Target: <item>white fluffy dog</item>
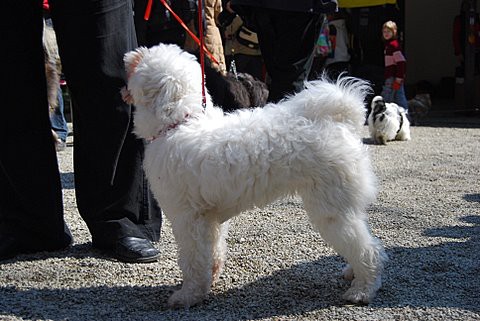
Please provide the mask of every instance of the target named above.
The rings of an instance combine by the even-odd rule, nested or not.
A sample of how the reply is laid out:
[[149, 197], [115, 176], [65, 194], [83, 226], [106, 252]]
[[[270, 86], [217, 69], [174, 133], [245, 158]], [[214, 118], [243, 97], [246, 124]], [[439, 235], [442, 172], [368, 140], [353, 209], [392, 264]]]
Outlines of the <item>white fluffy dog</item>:
[[397, 140], [402, 141], [410, 140], [410, 124], [405, 109], [394, 103], [386, 103], [382, 96], [375, 96], [372, 101], [370, 114], [368, 118], [368, 123], [370, 135], [376, 144], [382, 144], [384, 145], [389, 141]]
[[306, 90], [281, 102], [250, 110], [241, 110], [225, 115], [220, 108], [213, 107], [208, 96], [206, 109], [202, 108], [201, 69], [195, 58], [174, 45], [160, 45], [149, 49], [140, 48], [125, 55], [129, 97], [136, 105], [134, 121], [136, 135], [150, 141], [146, 148], [144, 168], [152, 190], [172, 226], [179, 250], [179, 264], [183, 274], [183, 286], [168, 299], [171, 307], [187, 307], [203, 301], [225, 264], [228, 220], [245, 210], [264, 205], [288, 195], [299, 193], [312, 223], [328, 243], [349, 262], [344, 276], [353, 280], [351, 288], [344, 295], [345, 299], [355, 302], [370, 302], [381, 285], [381, 276], [386, 255], [380, 241], [372, 236], [368, 228], [365, 207], [375, 198], [376, 182], [367, 152], [358, 135], [364, 123], [364, 93], [369, 87], [363, 82], [346, 77], [336, 84], [323, 80], [308, 83]]

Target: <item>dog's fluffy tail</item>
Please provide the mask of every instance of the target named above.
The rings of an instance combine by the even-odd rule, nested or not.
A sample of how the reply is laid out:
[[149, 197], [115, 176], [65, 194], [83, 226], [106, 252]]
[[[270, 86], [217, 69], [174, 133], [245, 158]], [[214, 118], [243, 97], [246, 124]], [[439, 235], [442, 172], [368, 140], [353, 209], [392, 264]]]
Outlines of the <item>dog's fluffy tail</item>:
[[285, 101], [289, 108], [294, 109], [296, 113], [302, 115], [306, 118], [314, 120], [326, 119], [331, 121], [344, 123], [354, 131], [360, 132], [365, 122], [366, 110], [364, 102], [367, 94], [371, 92], [371, 88], [368, 82], [354, 77], [339, 77], [336, 82], [323, 77], [320, 79], [306, 83], [306, 89]]

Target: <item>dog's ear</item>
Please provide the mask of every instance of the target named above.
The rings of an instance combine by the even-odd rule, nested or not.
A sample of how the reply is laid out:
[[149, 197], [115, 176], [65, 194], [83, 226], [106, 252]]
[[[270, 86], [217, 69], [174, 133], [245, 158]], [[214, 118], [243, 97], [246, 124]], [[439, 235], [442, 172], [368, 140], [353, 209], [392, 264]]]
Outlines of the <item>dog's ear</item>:
[[386, 111], [387, 110], [387, 106], [386, 105], [383, 101], [376, 103], [375, 109], [374, 109], [376, 114], [382, 113]]
[[129, 52], [124, 55], [124, 61], [125, 67], [127, 74], [127, 80], [134, 73], [136, 68], [145, 56], [149, 49], [145, 47], [141, 47]]

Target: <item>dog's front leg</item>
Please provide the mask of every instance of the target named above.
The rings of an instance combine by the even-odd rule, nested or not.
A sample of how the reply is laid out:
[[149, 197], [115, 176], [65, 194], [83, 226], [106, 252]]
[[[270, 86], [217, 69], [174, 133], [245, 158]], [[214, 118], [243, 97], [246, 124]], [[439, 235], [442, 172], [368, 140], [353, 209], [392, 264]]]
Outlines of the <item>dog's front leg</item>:
[[214, 247], [213, 257], [212, 276], [212, 284], [214, 284], [218, 281], [221, 274], [223, 270], [226, 259], [227, 247], [226, 242], [226, 238], [228, 234], [229, 222], [227, 221], [222, 224], [217, 226], [218, 230], [216, 234], [216, 238], [213, 243]]
[[182, 288], [174, 293], [169, 299], [168, 303], [170, 307], [189, 307], [201, 302], [206, 296], [210, 290], [213, 278], [212, 273], [214, 270], [214, 263], [219, 264], [215, 258], [217, 251], [217, 243], [220, 234], [221, 228], [219, 224], [206, 218], [204, 214], [196, 214], [191, 214], [176, 216], [172, 221], [172, 227], [175, 238], [177, 242], [179, 257], [178, 261], [183, 275], [183, 283]]

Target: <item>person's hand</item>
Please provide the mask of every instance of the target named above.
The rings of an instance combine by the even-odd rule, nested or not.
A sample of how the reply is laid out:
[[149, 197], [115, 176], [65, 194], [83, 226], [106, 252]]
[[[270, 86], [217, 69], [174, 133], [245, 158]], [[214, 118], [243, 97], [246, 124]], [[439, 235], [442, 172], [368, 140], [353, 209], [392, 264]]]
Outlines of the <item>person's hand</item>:
[[123, 86], [120, 91], [123, 101], [127, 103], [128, 104], [133, 104], [133, 98], [130, 93], [126, 86]]
[[395, 92], [396, 91], [400, 89], [403, 82], [403, 79], [399, 78], [396, 78], [394, 82], [392, 84], [392, 88]]

